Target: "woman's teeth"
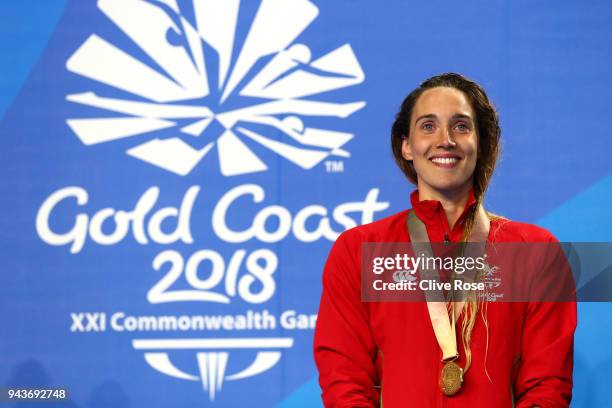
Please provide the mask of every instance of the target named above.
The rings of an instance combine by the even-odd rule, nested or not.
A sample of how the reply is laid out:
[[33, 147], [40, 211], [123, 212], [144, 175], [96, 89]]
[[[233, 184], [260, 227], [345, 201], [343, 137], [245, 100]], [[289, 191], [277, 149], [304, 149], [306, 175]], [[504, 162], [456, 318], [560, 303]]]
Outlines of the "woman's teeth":
[[433, 163], [446, 164], [451, 164], [455, 163], [460, 159], [456, 158], [452, 158], [450, 157], [448, 158], [432, 158], [431, 161], [435, 162]]

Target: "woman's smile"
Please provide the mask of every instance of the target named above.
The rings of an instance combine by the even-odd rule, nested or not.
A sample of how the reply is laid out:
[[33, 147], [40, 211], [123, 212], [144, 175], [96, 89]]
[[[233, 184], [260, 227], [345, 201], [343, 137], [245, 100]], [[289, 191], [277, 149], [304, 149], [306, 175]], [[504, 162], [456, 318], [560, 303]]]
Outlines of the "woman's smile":
[[450, 154], [441, 154], [435, 155], [428, 159], [437, 167], [448, 169], [453, 169], [457, 167], [461, 159], [458, 155]]

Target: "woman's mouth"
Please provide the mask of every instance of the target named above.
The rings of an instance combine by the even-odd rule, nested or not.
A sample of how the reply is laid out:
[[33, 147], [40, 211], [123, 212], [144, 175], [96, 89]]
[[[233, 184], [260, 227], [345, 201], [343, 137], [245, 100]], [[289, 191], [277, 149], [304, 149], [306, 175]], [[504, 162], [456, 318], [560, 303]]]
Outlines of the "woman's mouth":
[[456, 167], [461, 159], [457, 156], [435, 156], [431, 158], [430, 159], [430, 160], [435, 166], [445, 168], [452, 168]]

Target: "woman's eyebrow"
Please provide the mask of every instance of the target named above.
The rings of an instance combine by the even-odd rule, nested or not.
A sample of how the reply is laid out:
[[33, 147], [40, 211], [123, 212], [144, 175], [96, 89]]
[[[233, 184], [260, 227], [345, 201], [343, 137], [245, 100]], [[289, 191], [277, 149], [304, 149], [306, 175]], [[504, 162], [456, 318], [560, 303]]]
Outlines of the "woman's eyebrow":
[[472, 121], [473, 121], [473, 119], [470, 115], [466, 114], [459, 114], [459, 113], [454, 115], [450, 118], [453, 120], [462, 119], [466, 119]]
[[[469, 120], [473, 122], [473, 118], [469, 115], [467, 114], [457, 113], [452, 116], [451, 119], [452, 120], [464, 119]], [[425, 119], [435, 119], [437, 120], [438, 118], [436, 114], [431, 113], [429, 114], [422, 115], [416, 118], [415, 123], [418, 123], [420, 120]]]
[[437, 115], [433, 114], [424, 114], [426, 115], [422, 115], [417, 118], [416, 117], [415, 123], [423, 119], [437, 119]]

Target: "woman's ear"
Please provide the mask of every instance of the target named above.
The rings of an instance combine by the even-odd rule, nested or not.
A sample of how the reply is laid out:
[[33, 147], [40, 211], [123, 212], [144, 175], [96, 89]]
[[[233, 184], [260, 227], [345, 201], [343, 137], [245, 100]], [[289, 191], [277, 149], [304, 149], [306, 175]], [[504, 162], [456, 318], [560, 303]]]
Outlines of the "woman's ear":
[[404, 137], [403, 141], [402, 142], [402, 155], [404, 159], [409, 161], [413, 160], [412, 150], [411, 149], [408, 137]]

